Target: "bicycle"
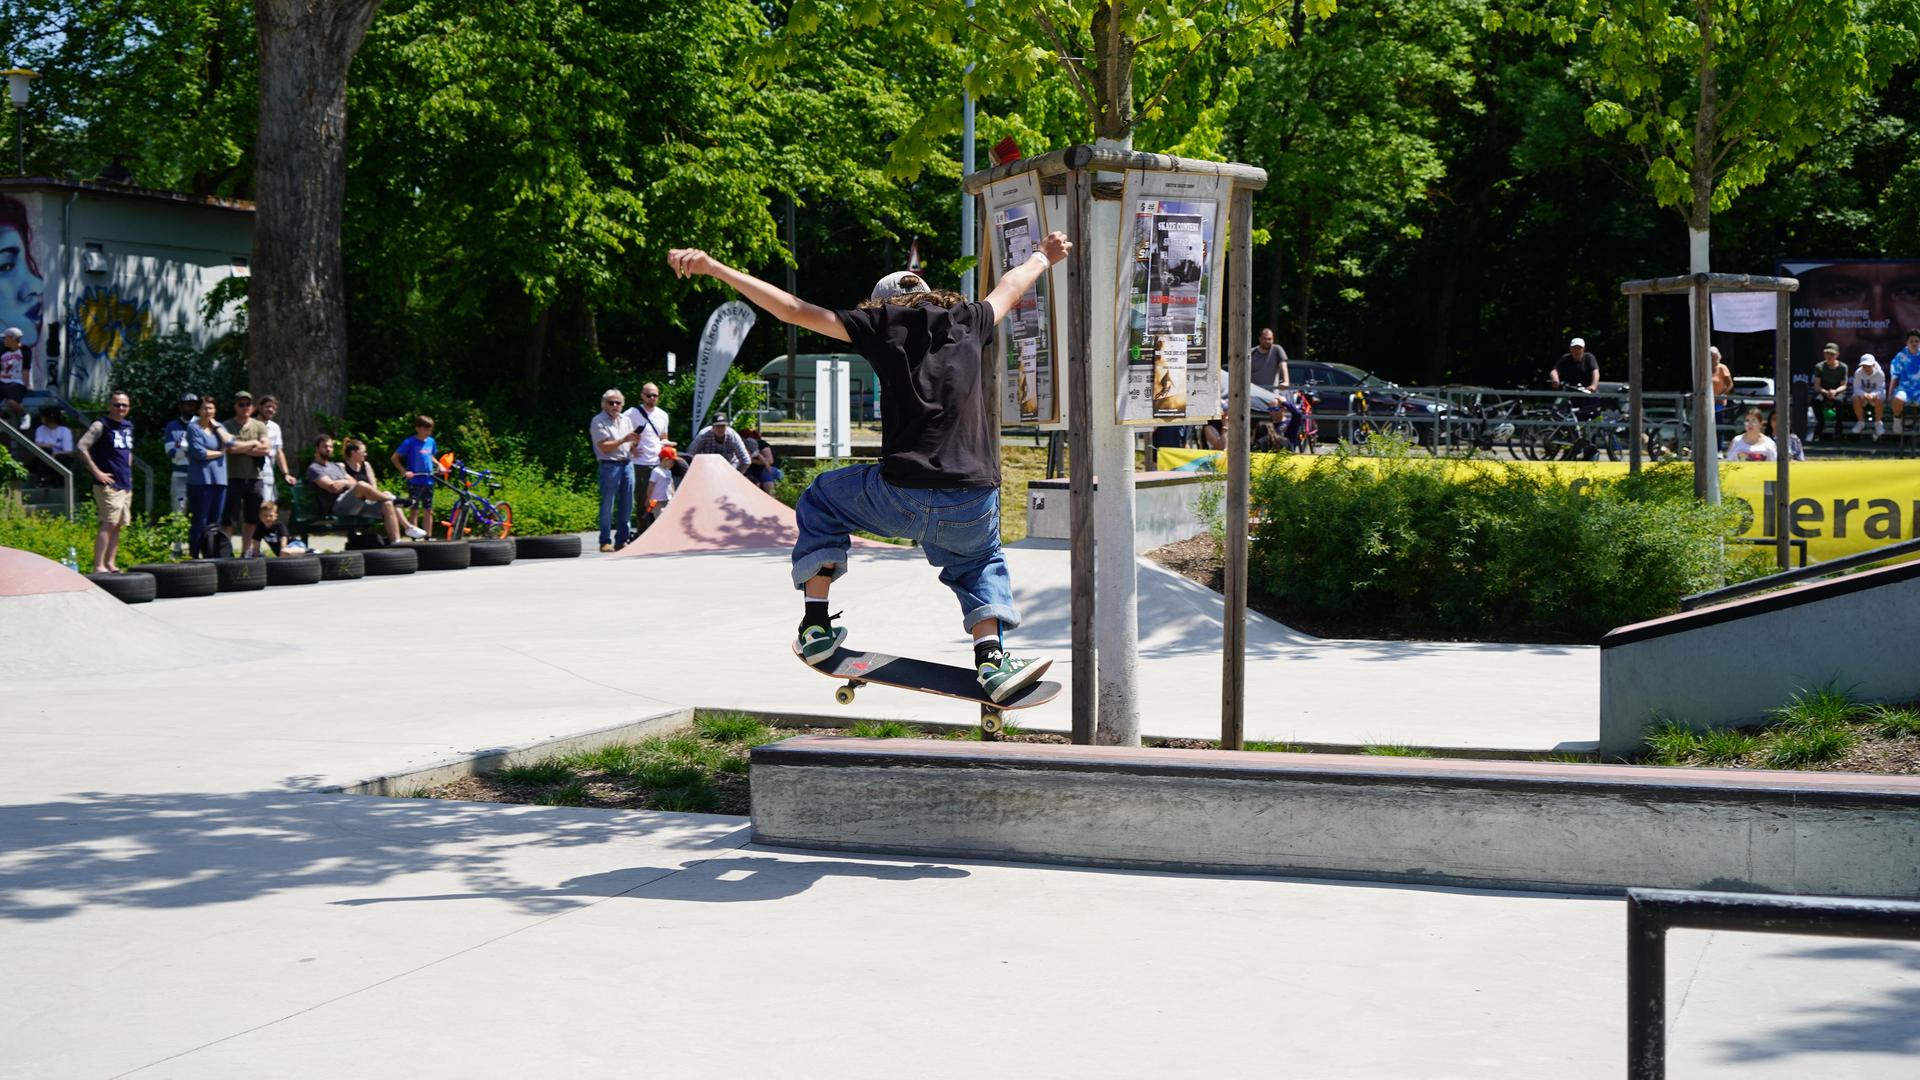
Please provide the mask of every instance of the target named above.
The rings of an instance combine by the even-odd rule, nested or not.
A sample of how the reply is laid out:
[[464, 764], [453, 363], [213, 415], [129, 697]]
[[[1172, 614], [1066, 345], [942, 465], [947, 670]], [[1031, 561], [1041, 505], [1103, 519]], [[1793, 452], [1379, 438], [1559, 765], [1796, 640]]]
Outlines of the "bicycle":
[[[437, 477], [435, 481], [453, 492], [455, 501], [446, 521], [446, 538], [450, 540], [474, 537], [490, 539], [506, 538], [511, 535], [513, 521], [511, 505], [503, 500], [495, 500], [488, 497], [497, 494], [503, 487], [492, 470], [473, 470], [460, 461], [447, 463], [446, 471], [449, 475], [458, 474], [458, 483], [443, 477]], [[473, 490], [476, 480], [486, 488], [486, 496], [480, 495]]]
[[1372, 404], [1365, 389], [1358, 389], [1349, 394], [1348, 413], [1342, 424], [1342, 436], [1352, 447], [1361, 447], [1376, 435], [1391, 435], [1411, 445], [1420, 445], [1416, 425], [1408, 418], [1406, 398], [1396, 398], [1391, 418], [1376, 422], [1372, 417]]
[[1458, 456], [1472, 457], [1481, 452], [1494, 453], [1498, 445], [1513, 445], [1516, 433], [1515, 419], [1521, 416], [1521, 403], [1516, 399], [1503, 399], [1484, 391], [1476, 391], [1449, 422], [1448, 442], [1452, 453]]

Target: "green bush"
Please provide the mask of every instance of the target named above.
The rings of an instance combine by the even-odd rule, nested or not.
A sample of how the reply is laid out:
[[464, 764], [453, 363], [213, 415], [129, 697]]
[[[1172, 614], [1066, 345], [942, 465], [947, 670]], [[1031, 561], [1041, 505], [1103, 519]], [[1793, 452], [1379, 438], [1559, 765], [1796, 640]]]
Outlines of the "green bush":
[[1766, 572], [1765, 553], [1725, 542], [1739, 528], [1735, 509], [1707, 506], [1693, 499], [1689, 466], [1650, 468], [1635, 476], [1577, 481], [1507, 463], [1462, 466], [1448, 461], [1412, 457], [1402, 451], [1363, 459], [1338, 451], [1297, 472], [1270, 465], [1252, 478], [1252, 503], [1259, 522], [1251, 537], [1250, 584], [1289, 612], [1412, 633], [1511, 639], [1544, 636], [1595, 640], [1610, 628], [1669, 613], [1689, 593]]
[[[58, 561], [72, 549], [83, 571], [90, 570], [97, 519], [91, 498], [76, 506], [77, 516], [72, 521], [61, 515], [13, 509], [0, 504], [0, 546], [30, 551]], [[189, 527], [188, 519], [178, 514], [169, 514], [155, 521], [137, 517], [123, 529], [118, 564], [124, 569], [137, 564], [174, 561], [173, 544], [185, 544]]]

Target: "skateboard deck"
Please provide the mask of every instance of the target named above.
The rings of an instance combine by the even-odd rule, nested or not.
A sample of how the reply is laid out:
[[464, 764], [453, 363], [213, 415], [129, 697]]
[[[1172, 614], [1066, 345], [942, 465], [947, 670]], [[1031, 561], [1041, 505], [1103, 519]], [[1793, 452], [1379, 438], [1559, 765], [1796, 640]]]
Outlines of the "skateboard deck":
[[974, 669], [867, 651], [852, 650], [840, 647], [822, 664], [806, 666], [827, 677], [846, 681], [835, 693], [835, 700], [842, 705], [851, 704], [859, 687], [870, 683], [975, 702], [981, 707], [982, 729], [989, 735], [998, 735], [1004, 727], [1002, 713], [1044, 705], [1060, 694], [1061, 684], [1048, 681], [1035, 682], [1005, 702], [993, 702], [979, 686]]

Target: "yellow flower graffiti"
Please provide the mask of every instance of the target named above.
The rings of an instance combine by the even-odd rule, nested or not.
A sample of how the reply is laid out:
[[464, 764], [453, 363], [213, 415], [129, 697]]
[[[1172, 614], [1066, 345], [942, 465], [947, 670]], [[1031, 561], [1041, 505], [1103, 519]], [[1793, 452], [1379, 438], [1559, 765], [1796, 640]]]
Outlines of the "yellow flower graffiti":
[[89, 350], [95, 356], [117, 361], [129, 342], [150, 338], [155, 330], [148, 302], [119, 298], [117, 287], [104, 288], [94, 285], [87, 289], [77, 305], [76, 314], [80, 332]]

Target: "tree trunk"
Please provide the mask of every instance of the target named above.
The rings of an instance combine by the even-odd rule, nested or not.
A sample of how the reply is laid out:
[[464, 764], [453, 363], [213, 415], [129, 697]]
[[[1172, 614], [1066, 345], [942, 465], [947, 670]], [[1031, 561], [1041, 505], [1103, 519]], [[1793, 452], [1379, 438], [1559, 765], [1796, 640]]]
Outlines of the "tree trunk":
[[259, 55], [259, 109], [255, 156], [256, 217], [249, 299], [249, 377], [255, 390], [276, 393], [287, 406], [281, 417], [288, 446], [305, 447], [317, 429], [315, 413], [343, 414], [346, 404], [346, 328], [340, 232], [344, 207], [347, 79], [350, 65], [379, 6], [379, 0], [260, 0], [255, 4]]
[[1295, 302], [1293, 314], [1294, 342], [1296, 348], [1291, 355], [1302, 360], [1309, 359], [1310, 331], [1310, 309], [1317, 247], [1314, 223], [1308, 215], [1302, 214], [1297, 224], [1295, 260]]
[[1095, 137], [1130, 146], [1131, 131], [1136, 119], [1132, 113], [1132, 73], [1136, 44], [1125, 32], [1115, 6], [1120, 0], [1105, 0], [1094, 7], [1090, 29], [1097, 56], [1094, 93], [1098, 113], [1093, 117]]
[[539, 403], [542, 370], [551, 335], [553, 307], [549, 304], [542, 307], [529, 329], [524, 352], [521, 388], [531, 406]]
[[[1696, 16], [1702, 44], [1698, 68], [1699, 104], [1696, 115], [1691, 170], [1692, 199], [1687, 221], [1689, 232], [1689, 273], [1710, 273], [1710, 232], [1713, 184], [1713, 158], [1717, 137], [1717, 90], [1713, 48], [1712, 0], [1696, 0]], [[1710, 319], [1690, 297], [1689, 309], [1693, 348], [1695, 494], [1708, 503], [1720, 502], [1717, 463], [1720, 440], [1714, 426], [1714, 404], [1712, 394], [1713, 365], [1710, 356]]]
[[1266, 327], [1276, 328], [1276, 335], [1282, 322], [1283, 306], [1287, 277], [1286, 249], [1284, 245], [1274, 244], [1272, 248], [1272, 273], [1268, 291]]

